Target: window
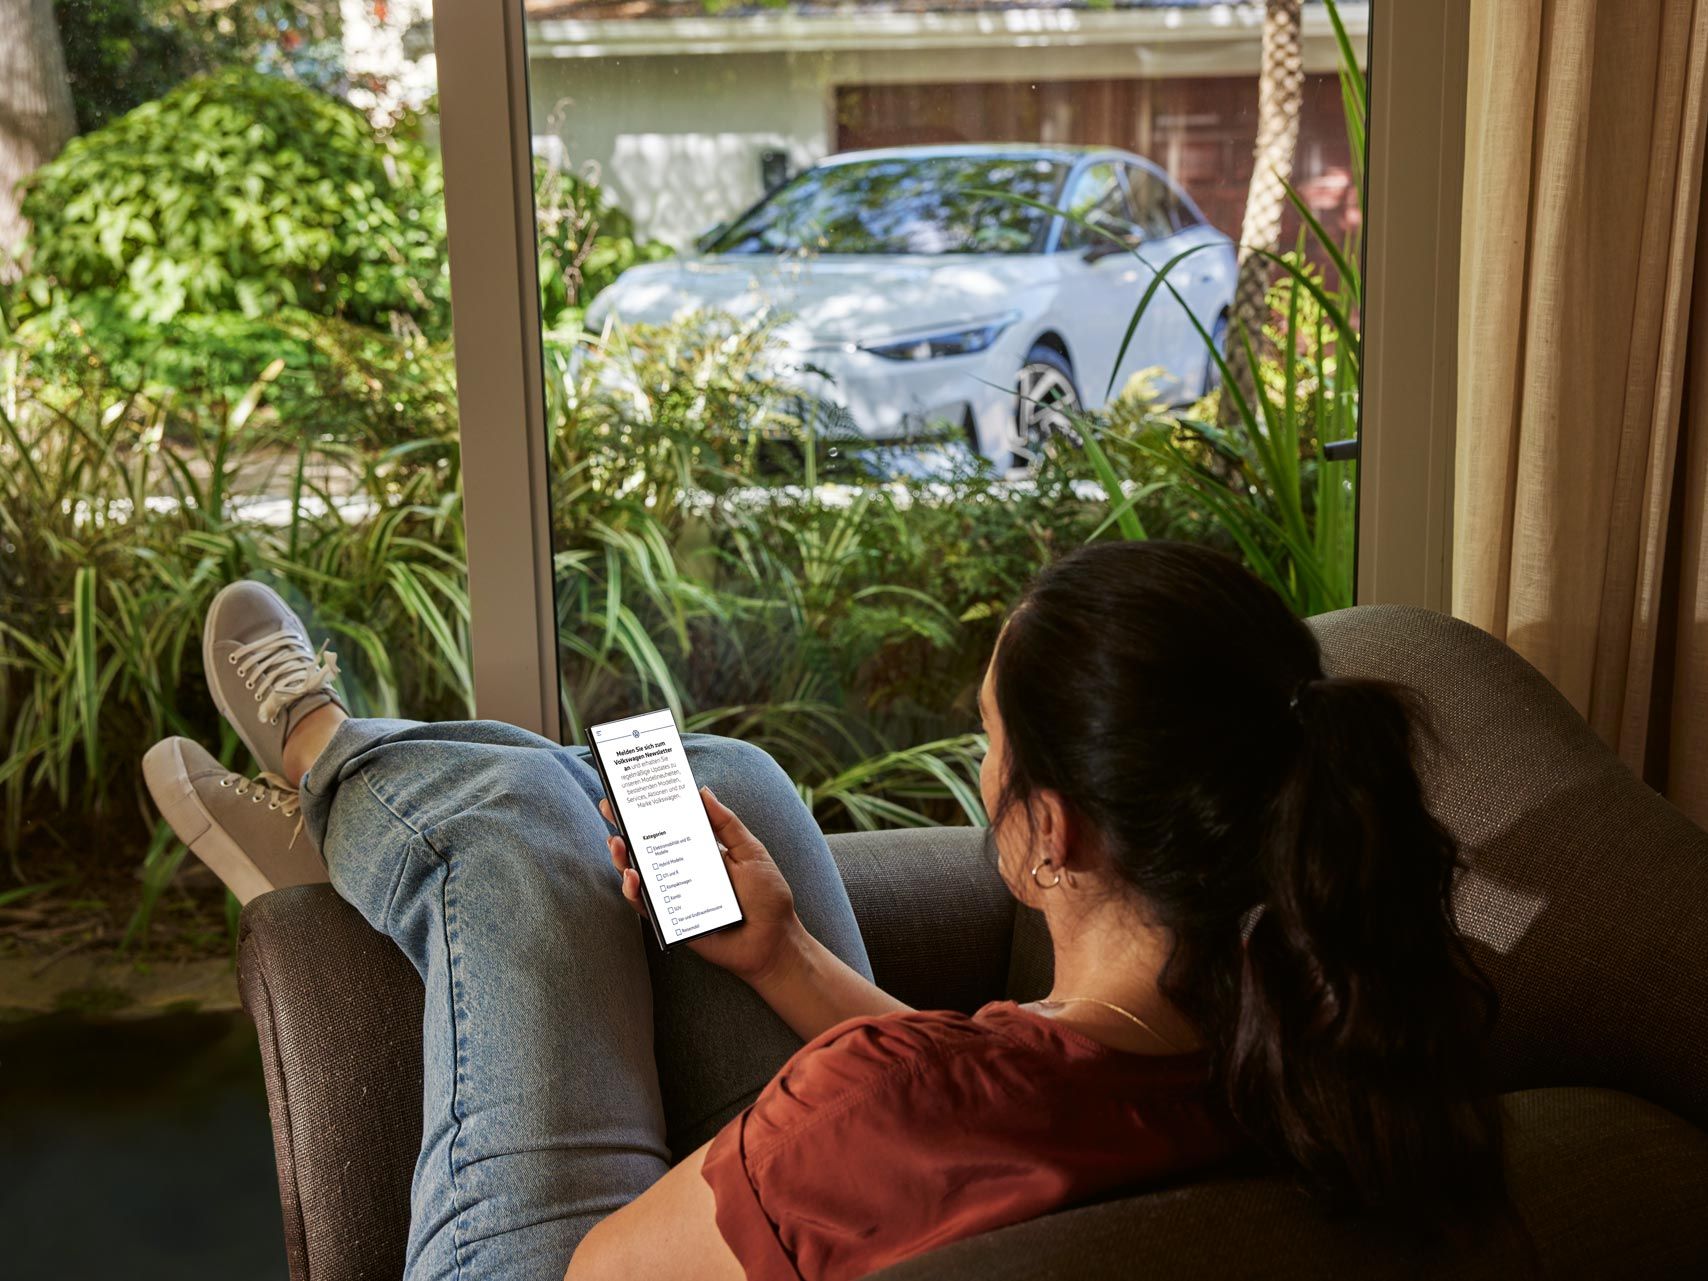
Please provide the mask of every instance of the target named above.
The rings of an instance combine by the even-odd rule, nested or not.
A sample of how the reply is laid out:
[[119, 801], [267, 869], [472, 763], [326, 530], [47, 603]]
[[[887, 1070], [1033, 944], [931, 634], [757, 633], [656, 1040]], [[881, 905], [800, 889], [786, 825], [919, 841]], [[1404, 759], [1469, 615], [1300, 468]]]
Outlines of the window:
[[1060, 246], [1064, 249], [1082, 249], [1115, 245], [1110, 236], [1125, 241], [1137, 231], [1127, 191], [1117, 167], [1111, 162], [1088, 167], [1077, 179], [1064, 204], [1064, 210], [1069, 217], [1064, 220]]
[[[668, 703], [689, 727], [739, 735], [772, 751], [829, 827], [977, 818], [971, 691], [1006, 607], [1047, 553], [1120, 530], [1209, 541], [1238, 553], [1242, 536], [1215, 515], [1231, 464], [1204, 442], [1296, 434], [1303, 466], [1241, 490], [1258, 521], [1326, 521], [1323, 564], [1276, 576], [1299, 608], [1322, 608], [1351, 594], [1351, 466], [1321, 462], [1320, 443], [1356, 432], [1355, 369], [1311, 328], [1266, 345], [1286, 307], [1253, 322], [1271, 385], [1299, 389], [1283, 423], [1221, 422], [1222, 345], [1234, 310], [1236, 253], [1257, 135], [1261, 28], [1212, 5], [1119, 6], [1091, 28], [1070, 8], [1011, 30], [961, 6], [703, 6], [511, 0], [522, 5], [541, 264], [561, 732], [573, 740], [593, 721]], [[1336, 39], [1325, 5], [1305, 5], [1295, 185], [1352, 173]], [[1094, 434], [1116, 471], [1107, 491], [1082, 442]], [[1318, 211], [1337, 245], [1352, 231], [1344, 208]], [[1349, 5], [1348, 47], [1362, 46], [1368, 8]], [[1333, 258], [1318, 246], [1293, 268], [1320, 274]], [[1284, 222], [1273, 243], [1292, 254], [1297, 222]], [[1168, 290], [1148, 286], [1174, 260]]]
[[[257, 767], [221, 727], [202, 682], [199, 625], [211, 596], [229, 579], [254, 576], [275, 587], [337, 653], [352, 711], [433, 718], [473, 712], [442, 173], [436, 139], [432, 21], [426, 0], [248, 5], [61, 0], [15, 52], [61, 110], [52, 147], [26, 175], [21, 207], [0, 204], [0, 227], [27, 223], [18, 257], [0, 278], [0, 513], [0, 583], [0, 731], [9, 747], [0, 787], [0, 840], [21, 883], [50, 886], [34, 899], [64, 936], [228, 955], [224, 896], [207, 880], [175, 878], [184, 856], [137, 798], [141, 754], [167, 733], [192, 736], [244, 773]], [[77, 704], [63, 699], [58, 654], [80, 652], [92, 683]]]
[[923, 254], [1036, 252], [1041, 246], [1067, 166], [1061, 161], [1024, 156], [992, 159], [951, 155], [856, 161], [815, 167], [772, 194], [704, 247], [710, 254]]
[[1196, 220], [1183, 222], [1176, 219], [1173, 211], [1180, 203], [1165, 178], [1142, 166], [1126, 165], [1124, 169], [1136, 214], [1135, 221], [1145, 240], [1164, 240], [1176, 231], [1195, 224]]

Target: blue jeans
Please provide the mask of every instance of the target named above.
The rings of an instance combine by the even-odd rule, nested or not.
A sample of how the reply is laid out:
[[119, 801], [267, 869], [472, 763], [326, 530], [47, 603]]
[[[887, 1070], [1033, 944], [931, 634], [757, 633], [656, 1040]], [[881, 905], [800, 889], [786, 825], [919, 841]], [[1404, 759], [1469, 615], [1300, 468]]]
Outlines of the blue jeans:
[[[594, 807], [603, 790], [584, 749], [566, 748], [505, 724], [346, 720], [301, 785], [304, 812], [338, 892], [402, 949], [425, 981], [423, 1140], [413, 1179], [407, 1278], [560, 1279], [577, 1243], [602, 1217], [629, 1202], [754, 1098], [801, 1041], [744, 983], [681, 947], [661, 954], [621, 894], [605, 842], [610, 829]], [[786, 873], [804, 925], [854, 969], [871, 973], [847, 896], [822, 835], [778, 765], [764, 752], [735, 741], [691, 734], [683, 739], [694, 775], [742, 817]]]

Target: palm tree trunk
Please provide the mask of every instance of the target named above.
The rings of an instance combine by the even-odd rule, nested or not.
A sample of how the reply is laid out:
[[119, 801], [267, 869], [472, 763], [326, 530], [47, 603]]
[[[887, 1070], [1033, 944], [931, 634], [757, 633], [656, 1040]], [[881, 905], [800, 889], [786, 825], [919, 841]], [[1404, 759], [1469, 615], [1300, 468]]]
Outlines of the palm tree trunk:
[[[1246, 358], [1240, 333], [1248, 334], [1255, 349], [1260, 346], [1271, 274], [1268, 263], [1255, 250], [1278, 250], [1286, 199], [1286, 184], [1291, 180], [1300, 125], [1304, 79], [1301, 34], [1301, 0], [1267, 0], [1258, 91], [1258, 123], [1253, 169], [1241, 232], [1236, 290], [1230, 319], [1227, 364], [1234, 383], [1250, 402], [1255, 390], [1255, 373]], [[1219, 419], [1224, 426], [1238, 421], [1232, 397], [1224, 394]]]
[[0, 281], [16, 274], [26, 225], [20, 214], [18, 184], [54, 156], [76, 132], [74, 108], [52, 0], [0, 0]]

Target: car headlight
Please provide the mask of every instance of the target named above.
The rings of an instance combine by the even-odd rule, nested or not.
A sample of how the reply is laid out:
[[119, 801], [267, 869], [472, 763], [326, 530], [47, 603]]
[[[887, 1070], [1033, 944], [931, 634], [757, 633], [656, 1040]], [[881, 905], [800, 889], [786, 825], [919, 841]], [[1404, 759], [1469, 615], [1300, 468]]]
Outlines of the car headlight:
[[861, 350], [889, 359], [918, 361], [980, 352], [990, 347], [1003, 332], [1019, 319], [1020, 313], [1016, 312], [978, 325], [913, 338], [861, 344]]

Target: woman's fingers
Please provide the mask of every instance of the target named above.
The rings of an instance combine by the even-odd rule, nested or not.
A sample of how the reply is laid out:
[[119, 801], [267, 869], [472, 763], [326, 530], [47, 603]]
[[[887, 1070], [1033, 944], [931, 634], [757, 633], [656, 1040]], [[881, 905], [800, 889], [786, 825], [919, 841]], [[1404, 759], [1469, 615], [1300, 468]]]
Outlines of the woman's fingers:
[[615, 826], [615, 818], [608, 799], [602, 797], [597, 804], [598, 811], [605, 818], [607, 822]]
[[737, 862], [753, 856], [754, 849], [763, 850], [761, 846], [737, 815], [720, 801], [708, 787], [700, 787], [700, 794], [716, 839]]
[[615, 869], [619, 871], [622, 895], [644, 916], [644, 906], [638, 872], [630, 865], [625, 844], [620, 836], [612, 835], [607, 838], [607, 844]]

